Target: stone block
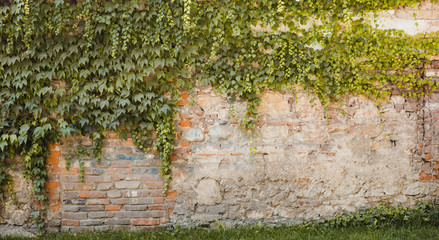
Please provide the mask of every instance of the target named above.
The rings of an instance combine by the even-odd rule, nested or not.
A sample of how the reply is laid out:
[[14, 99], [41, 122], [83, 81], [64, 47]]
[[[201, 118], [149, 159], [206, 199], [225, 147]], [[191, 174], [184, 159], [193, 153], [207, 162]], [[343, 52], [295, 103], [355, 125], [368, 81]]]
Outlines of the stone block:
[[188, 141], [193, 142], [199, 142], [203, 141], [205, 137], [203, 132], [202, 129], [201, 129], [197, 127], [193, 127], [195, 128], [190, 128], [184, 131], [183, 132], [183, 138]]
[[196, 102], [199, 107], [206, 113], [211, 113], [218, 112], [219, 110], [227, 107], [227, 102], [220, 96], [200, 95], [196, 98]]
[[201, 179], [199, 183], [195, 191], [196, 191], [198, 195], [197, 198], [197, 202], [200, 204], [211, 205], [215, 204], [220, 203], [222, 198], [221, 195], [219, 184], [215, 180], [211, 179]]
[[261, 99], [261, 103], [259, 107], [258, 108], [258, 113], [261, 115], [268, 115], [272, 118], [278, 118], [289, 114], [290, 112], [290, 106], [288, 102], [288, 99], [285, 99], [283, 95], [279, 93], [275, 92], [267, 92], [262, 95]]
[[234, 132], [234, 128], [232, 126], [226, 125], [215, 125], [217, 126], [212, 126], [208, 128], [208, 129], [210, 140], [214, 142], [227, 140], [233, 137]]

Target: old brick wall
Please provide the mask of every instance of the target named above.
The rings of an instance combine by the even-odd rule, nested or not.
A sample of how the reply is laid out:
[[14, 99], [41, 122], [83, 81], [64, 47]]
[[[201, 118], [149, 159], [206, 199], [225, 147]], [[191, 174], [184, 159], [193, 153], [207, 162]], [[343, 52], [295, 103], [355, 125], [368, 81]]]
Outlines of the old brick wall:
[[[54, 209], [57, 213], [53, 215], [50, 226], [59, 227], [64, 231], [100, 230], [117, 229], [130, 229], [149, 228], [166, 223], [169, 214], [172, 210], [174, 193], [170, 192], [167, 196], [163, 196], [163, 181], [159, 174], [159, 162], [154, 154], [145, 154], [135, 147], [131, 139], [121, 141], [116, 134], [110, 134], [108, 138], [104, 140], [102, 158], [100, 162], [94, 158], [84, 159], [84, 180], [82, 184], [79, 179], [79, 165], [78, 156], [73, 155], [70, 161], [71, 167], [66, 171], [66, 161], [70, 153], [69, 148], [75, 149], [76, 142], [63, 141], [59, 147], [61, 151], [59, 162], [60, 172], [57, 183], [52, 191], [61, 193], [58, 197], [60, 208]], [[86, 139], [82, 142], [85, 147], [91, 147], [92, 143]]]
[[[176, 119], [177, 132], [176, 149], [172, 157], [174, 178], [170, 192], [163, 197], [158, 157], [153, 154], [145, 154], [135, 147], [131, 139], [119, 140], [117, 135], [111, 133], [104, 141], [101, 162], [92, 157], [84, 160], [84, 183], [79, 182], [79, 163], [77, 155], [72, 157], [70, 170], [65, 169], [71, 148], [75, 149], [76, 141], [65, 140], [50, 147], [51, 152], [46, 162], [49, 174], [46, 189], [50, 203], [47, 216], [48, 229], [54, 231], [67, 231], [156, 228], [171, 225], [212, 225], [217, 220], [226, 225], [253, 223], [263, 221], [268, 223], [293, 222], [330, 216], [345, 211], [354, 211], [360, 207], [370, 206], [381, 200], [387, 200], [395, 204], [411, 205], [420, 200], [436, 201], [439, 191], [439, 92], [423, 98], [403, 98], [396, 92], [377, 108], [372, 101], [360, 96], [350, 96], [342, 103], [332, 105], [326, 113], [319, 102], [299, 88], [293, 91], [268, 92], [263, 95], [259, 110], [260, 120], [257, 124], [256, 155], [249, 156], [251, 142], [238, 124], [245, 110], [245, 102], [228, 102], [226, 97], [217, 93], [210, 88], [200, 88], [184, 94], [179, 102], [180, 110]], [[411, 34], [439, 30], [439, 6], [426, 3], [415, 9], [401, 8], [381, 14], [384, 28], [399, 28]], [[22, 161], [16, 159], [10, 172], [14, 177], [15, 200], [2, 203], [0, 223], [31, 227], [30, 213], [36, 207], [30, 195], [32, 187], [21, 177]], [[439, 72], [439, 65], [437, 61], [427, 67], [426, 76], [432, 76]], [[90, 148], [91, 142], [83, 137], [83, 145]], [[412, 12], [419, 14], [414, 20]]]

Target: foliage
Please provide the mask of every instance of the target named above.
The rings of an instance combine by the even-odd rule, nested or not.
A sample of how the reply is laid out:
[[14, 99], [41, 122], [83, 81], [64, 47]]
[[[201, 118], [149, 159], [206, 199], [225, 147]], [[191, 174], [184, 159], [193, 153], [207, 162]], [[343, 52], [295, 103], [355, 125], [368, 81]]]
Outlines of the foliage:
[[393, 225], [404, 225], [404, 223], [409, 222], [419, 224], [431, 223], [435, 224], [439, 223], [439, 210], [434, 205], [423, 202], [418, 202], [415, 207], [398, 207], [382, 201], [379, 205], [369, 208], [361, 209], [354, 213], [341, 215], [331, 218], [313, 222], [305, 225], [306, 226], [321, 227], [347, 227], [351, 226], [355, 227], [360, 226], [383, 227], [387, 227]]
[[[157, 151], [162, 162], [162, 175], [165, 180], [165, 192], [171, 179], [170, 157], [174, 147], [174, 117], [180, 89], [193, 87], [196, 82], [213, 85], [219, 92], [248, 101], [246, 116], [241, 122], [251, 136], [256, 125], [259, 96], [264, 90], [299, 86], [316, 94], [325, 105], [347, 94], [361, 94], [374, 98], [384, 98], [390, 94], [389, 83], [409, 96], [424, 95], [424, 85], [430, 85], [432, 91], [436, 87], [431, 80], [423, 78], [423, 66], [437, 51], [439, 42], [436, 34], [409, 36], [398, 30], [378, 30], [368, 14], [402, 5], [413, 5], [420, 0], [338, 0], [317, 2], [310, 0], [291, 1], [273, 0], [232, 1], [157, 0], [105, 1], [98, 0], [69, 1], [18, 0], [0, 2], [0, 179], [2, 184], [7, 177], [3, 165], [6, 158], [11, 158], [17, 154], [25, 156], [25, 176], [33, 182], [34, 194], [41, 207], [34, 215], [41, 227], [44, 216], [45, 203], [44, 187], [46, 179], [45, 159], [49, 153], [48, 144], [58, 142], [62, 136], [85, 135], [95, 141], [94, 155], [99, 159], [102, 140], [108, 130], [119, 132], [122, 137], [130, 133], [140, 149]], [[154, 145], [150, 149], [147, 136], [155, 131]], [[268, 31], [254, 31], [256, 25], [272, 29]], [[280, 26], [288, 27], [288, 31], [281, 31]], [[312, 27], [303, 28], [307, 22]]]

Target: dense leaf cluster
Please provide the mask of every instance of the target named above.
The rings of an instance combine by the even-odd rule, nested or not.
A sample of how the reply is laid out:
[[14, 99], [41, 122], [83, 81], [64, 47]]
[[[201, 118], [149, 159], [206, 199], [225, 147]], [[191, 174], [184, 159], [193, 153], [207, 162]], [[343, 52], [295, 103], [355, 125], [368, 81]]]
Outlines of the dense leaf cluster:
[[[374, 98], [382, 98], [390, 94], [389, 83], [411, 96], [420, 95], [425, 84], [433, 85], [432, 81], [423, 78], [423, 66], [438, 50], [437, 34], [409, 36], [399, 30], [378, 30], [368, 14], [398, 6], [415, 4], [420, 0], [325, 0], [316, 2], [312, 0], [285, 1], [279, 0], [230, 1], [226, 0], [203, 1], [187, 0], [110, 1], [92, 0], [78, 1], [56, 0], [0, 1], [0, 185], [10, 181], [6, 173], [5, 159], [20, 155], [25, 157], [25, 175], [33, 181], [34, 193], [43, 208], [34, 215], [42, 222], [44, 209], [45, 159], [48, 154], [48, 144], [58, 142], [62, 136], [87, 135], [97, 143], [92, 152], [100, 159], [100, 146], [108, 130], [120, 132], [122, 137], [130, 133], [138, 146], [143, 150], [155, 149], [160, 156], [166, 191], [170, 179], [170, 159], [174, 146], [174, 118], [180, 88], [192, 89], [197, 83], [212, 85], [222, 93], [248, 101], [246, 117], [242, 122], [244, 127], [251, 130], [255, 125], [259, 96], [264, 90], [299, 86], [316, 94], [325, 106], [332, 100], [338, 100], [346, 94], [362, 94]], [[153, 147], [147, 143], [152, 132], [156, 132]]]

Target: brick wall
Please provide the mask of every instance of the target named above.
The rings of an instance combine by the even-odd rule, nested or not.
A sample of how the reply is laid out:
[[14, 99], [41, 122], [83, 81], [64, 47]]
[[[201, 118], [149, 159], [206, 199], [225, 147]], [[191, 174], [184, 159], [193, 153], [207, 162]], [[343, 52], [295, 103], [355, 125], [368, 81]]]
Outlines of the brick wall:
[[[92, 157], [84, 160], [84, 183], [79, 181], [79, 164], [78, 157], [74, 155], [70, 160], [71, 167], [66, 170], [66, 159], [69, 155], [69, 148], [75, 149], [76, 141], [65, 140], [59, 145], [53, 146], [51, 153], [47, 161], [50, 172], [49, 181], [47, 185], [47, 190], [51, 201], [48, 219], [49, 226], [55, 230], [60, 227], [64, 231], [100, 230], [117, 229], [125, 228], [129, 229], [150, 228], [160, 226], [166, 223], [173, 206], [173, 200], [175, 193], [171, 192], [164, 196], [162, 187], [163, 183], [160, 174], [159, 162], [154, 154], [145, 154], [136, 148], [131, 139], [125, 141], [119, 140], [117, 135], [112, 134], [104, 141], [102, 160], [99, 162]], [[82, 144], [86, 147], [91, 147], [92, 143], [85, 139]]]

